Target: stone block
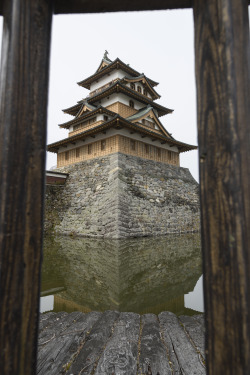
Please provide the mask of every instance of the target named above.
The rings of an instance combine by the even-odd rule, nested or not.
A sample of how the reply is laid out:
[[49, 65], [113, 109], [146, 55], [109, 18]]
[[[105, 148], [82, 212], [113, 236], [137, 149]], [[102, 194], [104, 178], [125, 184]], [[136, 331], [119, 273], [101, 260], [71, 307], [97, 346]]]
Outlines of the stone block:
[[199, 231], [199, 205], [198, 184], [191, 175], [188, 169], [123, 154], [118, 153], [56, 169], [70, 174], [64, 187], [47, 186], [45, 212], [45, 231], [51, 230], [58, 233], [67, 234], [73, 233], [79, 235], [95, 237], [122, 238], [126, 237], [157, 236], [175, 232]]

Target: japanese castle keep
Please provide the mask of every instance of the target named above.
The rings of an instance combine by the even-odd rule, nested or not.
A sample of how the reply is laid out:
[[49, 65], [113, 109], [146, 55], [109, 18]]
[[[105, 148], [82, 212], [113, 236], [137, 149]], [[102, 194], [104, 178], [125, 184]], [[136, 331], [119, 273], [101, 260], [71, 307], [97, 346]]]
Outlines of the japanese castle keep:
[[46, 191], [46, 203], [45, 230], [53, 230], [58, 233], [88, 236], [117, 238], [156, 235], [179, 232], [199, 231], [199, 208], [198, 185], [187, 168], [181, 168], [179, 164], [179, 154], [197, 148], [176, 140], [164, 127], [160, 119], [173, 111], [155, 102], [160, 96], [155, 89], [158, 83], [138, 72], [118, 58], [111, 62], [106, 51], [97, 71], [77, 84], [89, 90], [89, 96], [63, 111], [74, 118], [58, 126], [69, 130], [68, 137], [48, 146], [48, 151], [57, 153], [57, 166], [56, 173], [66, 176], [64, 185], [48, 185]]

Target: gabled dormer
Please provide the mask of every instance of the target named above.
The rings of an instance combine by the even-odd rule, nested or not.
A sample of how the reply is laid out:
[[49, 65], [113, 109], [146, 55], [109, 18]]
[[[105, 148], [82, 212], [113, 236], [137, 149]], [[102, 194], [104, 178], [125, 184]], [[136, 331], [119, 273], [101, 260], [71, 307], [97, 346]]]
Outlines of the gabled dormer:
[[148, 78], [143, 74], [140, 75], [136, 77], [134, 77], [127, 75], [122, 79], [122, 82], [127, 86], [145, 96], [153, 100], [159, 99], [161, 96], [155, 91]]
[[161, 134], [171, 139], [175, 139], [171, 136], [171, 134], [167, 132], [163, 125], [160, 121], [156, 112], [154, 108], [149, 105], [140, 110], [135, 114], [126, 118], [126, 120], [144, 127], [153, 129]]

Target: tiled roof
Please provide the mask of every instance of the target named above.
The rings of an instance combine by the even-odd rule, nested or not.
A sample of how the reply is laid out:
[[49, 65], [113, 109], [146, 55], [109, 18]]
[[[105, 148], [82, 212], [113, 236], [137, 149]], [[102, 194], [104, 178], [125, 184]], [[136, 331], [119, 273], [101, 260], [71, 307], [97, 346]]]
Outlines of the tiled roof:
[[151, 111], [152, 109], [153, 111], [153, 106], [152, 108], [149, 104], [148, 106], [143, 108], [133, 115], [126, 118], [126, 120], [131, 121], [135, 120], [145, 115]]
[[57, 152], [59, 147], [75, 141], [83, 139], [88, 136], [99, 132], [105, 129], [110, 128], [114, 126], [126, 126], [156, 139], [161, 139], [165, 144], [165, 142], [169, 143], [178, 147], [180, 152], [183, 152], [195, 149], [197, 149], [197, 146], [187, 144], [178, 141], [174, 139], [170, 139], [166, 136], [162, 134], [157, 133], [151, 129], [145, 129], [140, 126], [125, 119], [118, 115], [117, 115], [110, 120], [98, 125], [94, 128], [88, 129], [70, 137], [68, 137], [57, 142], [51, 144], [47, 146], [48, 150], [52, 152]]
[[[88, 89], [90, 88], [90, 84], [94, 81], [100, 78], [104, 75], [109, 73], [111, 70], [120, 68], [121, 69], [125, 71], [129, 74], [134, 76], [137, 77], [141, 75], [142, 74], [132, 68], [128, 65], [123, 62], [118, 58], [117, 57], [114, 61], [110, 62], [107, 61], [108, 65], [102, 69], [98, 71], [92, 75], [83, 80], [77, 83], [80, 85]], [[155, 86], [159, 84], [158, 83], [148, 78], [147, 78], [151, 85], [151, 86]]]

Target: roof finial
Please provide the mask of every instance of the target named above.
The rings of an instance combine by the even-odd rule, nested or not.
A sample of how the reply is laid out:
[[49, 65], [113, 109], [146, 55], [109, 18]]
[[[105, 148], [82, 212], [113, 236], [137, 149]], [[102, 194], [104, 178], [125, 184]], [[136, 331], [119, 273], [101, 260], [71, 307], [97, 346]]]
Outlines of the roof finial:
[[108, 51], [106, 49], [104, 53], [103, 59], [108, 59]]

